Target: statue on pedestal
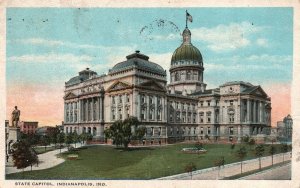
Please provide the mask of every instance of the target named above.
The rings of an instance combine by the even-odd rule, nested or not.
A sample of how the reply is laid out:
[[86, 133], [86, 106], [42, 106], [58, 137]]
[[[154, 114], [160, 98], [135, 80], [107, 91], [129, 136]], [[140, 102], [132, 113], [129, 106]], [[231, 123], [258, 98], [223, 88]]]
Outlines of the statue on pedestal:
[[12, 113], [12, 127], [18, 127], [18, 123], [20, 118], [20, 109], [19, 111], [16, 105], [15, 108]]

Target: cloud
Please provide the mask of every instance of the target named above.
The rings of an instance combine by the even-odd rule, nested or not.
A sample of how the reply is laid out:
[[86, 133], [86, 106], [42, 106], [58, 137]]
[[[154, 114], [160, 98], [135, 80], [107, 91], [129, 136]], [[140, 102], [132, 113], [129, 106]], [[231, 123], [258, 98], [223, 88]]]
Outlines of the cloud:
[[194, 29], [191, 29], [192, 35], [192, 40], [197, 41], [202, 41], [206, 43], [207, 43], [209, 49], [216, 52], [220, 52], [236, 50], [236, 49], [245, 47], [250, 45], [251, 41], [249, 37], [250, 36], [262, 30], [264, 28], [259, 26], [254, 26], [254, 25], [248, 22], [243, 22], [241, 23], [231, 23], [228, 25], [224, 25], [222, 24], [212, 28], [207, 28], [203, 27]]
[[128, 51], [128, 49], [132, 49], [130, 47], [126, 46], [108, 46], [98, 45], [84, 44], [80, 44], [67, 41], [56, 40], [41, 38], [29, 38], [25, 39], [19, 39], [11, 40], [8, 42], [19, 43], [29, 45], [37, 45], [49, 47], [63, 47], [79, 49], [95, 49], [100, 50], [105, 52], [118, 51]]
[[51, 53], [49, 54], [39, 54], [41, 55], [33, 54], [29, 54], [18, 56], [14, 56], [8, 57], [8, 61], [20, 63], [64, 63], [68, 62], [76, 63], [89, 62], [93, 61], [94, 58], [90, 56], [86, 55], [82, 55], [66, 54], [61, 54]]
[[256, 40], [256, 44], [259, 46], [264, 47], [268, 47], [269, 46], [268, 41], [269, 40], [262, 38], [260, 38]]
[[204, 63], [205, 68], [210, 71], [219, 70], [233, 70], [235, 71], [251, 69], [280, 69], [284, 70], [288, 63], [292, 65], [292, 56], [288, 55], [275, 55], [263, 54], [261, 55], [253, 55], [244, 57], [242, 56], [238, 56], [219, 58], [214, 58], [206, 60]]

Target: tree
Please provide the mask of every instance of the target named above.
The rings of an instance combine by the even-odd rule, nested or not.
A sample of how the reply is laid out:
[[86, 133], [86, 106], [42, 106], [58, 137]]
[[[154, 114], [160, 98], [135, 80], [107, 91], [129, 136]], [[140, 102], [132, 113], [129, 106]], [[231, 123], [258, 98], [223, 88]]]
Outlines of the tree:
[[239, 160], [240, 158], [241, 164], [241, 175], [242, 173], [242, 163], [244, 159], [247, 155], [247, 151], [245, 147], [244, 146], [240, 148], [236, 151], [236, 156]]
[[59, 128], [56, 126], [57, 127], [53, 128], [54, 129], [48, 132], [50, 133], [47, 133], [47, 137], [48, 135], [50, 139], [50, 142], [54, 144], [56, 148], [56, 144], [58, 143], [58, 135], [60, 132]]
[[191, 162], [192, 163], [187, 164], [184, 169], [185, 171], [186, 172], [190, 174], [192, 180], [192, 172], [196, 170], [196, 165], [195, 164]]
[[115, 121], [109, 128], [104, 131], [106, 138], [109, 138], [113, 140], [113, 144], [117, 145], [115, 146], [119, 146], [123, 145], [125, 149], [127, 149], [129, 144], [133, 137], [134, 138], [140, 139], [144, 136], [145, 132], [146, 129], [142, 128], [138, 128], [134, 135], [133, 133], [132, 135], [131, 127], [133, 127], [137, 128], [139, 123], [138, 119], [135, 117], [129, 117], [123, 121], [121, 120]]
[[77, 144], [80, 140], [80, 138], [76, 131], [72, 133], [73, 135], [72, 134], [73, 138], [73, 142], [75, 143], [75, 149], [76, 147], [76, 142]]
[[61, 132], [57, 135], [57, 140], [60, 145], [59, 149], [60, 147], [60, 154], [61, 152], [61, 146], [63, 142], [64, 144], [65, 138], [65, 133]]
[[247, 135], [243, 137], [243, 142], [245, 143], [249, 143], [250, 138], [249, 135]]
[[273, 155], [272, 156], [272, 167], [273, 165], [273, 156], [276, 152], [276, 147], [272, 145], [271, 145], [269, 150], [269, 154]]
[[137, 128], [135, 132], [135, 136], [134, 134], [135, 139], [140, 140], [142, 139], [145, 134], [147, 129], [145, 128], [147, 127], [141, 126]]
[[224, 166], [225, 162], [224, 156], [222, 156], [222, 157], [214, 161], [214, 166], [218, 167], [218, 174], [217, 179], [219, 179], [220, 175], [220, 170], [221, 166]]
[[283, 163], [284, 161], [284, 156], [287, 151], [288, 153], [288, 145], [286, 144], [282, 144], [280, 148], [280, 149], [282, 153], [283, 159]]
[[252, 148], [252, 146], [255, 145], [255, 140], [252, 138], [251, 138], [248, 143], [250, 147], [251, 150]]
[[46, 135], [44, 135], [42, 136], [40, 141], [43, 146], [45, 147], [45, 152], [46, 150], [47, 145], [51, 144], [50, 143], [50, 137]]
[[265, 150], [264, 146], [260, 144], [259, 146], [258, 144], [255, 148], [254, 153], [256, 157], [259, 157], [259, 169], [261, 169], [261, 158], [263, 155], [265, 151]]
[[73, 142], [73, 134], [71, 133], [69, 133], [65, 135], [65, 143], [68, 147], [69, 150], [70, 148], [70, 144], [74, 143]]
[[13, 150], [12, 152], [13, 162], [15, 167], [17, 167], [17, 169], [23, 169], [29, 166], [33, 166], [31, 165], [38, 162], [38, 157], [34, 151], [27, 142], [21, 140], [12, 145]]
[[231, 146], [231, 153], [234, 149], [235, 147], [235, 145], [232, 141]]

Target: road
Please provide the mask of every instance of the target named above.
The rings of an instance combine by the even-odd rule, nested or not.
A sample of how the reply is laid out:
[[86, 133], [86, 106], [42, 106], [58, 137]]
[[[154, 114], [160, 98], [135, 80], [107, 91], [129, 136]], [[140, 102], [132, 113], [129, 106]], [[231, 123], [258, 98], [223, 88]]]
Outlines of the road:
[[276, 167], [272, 169], [267, 170], [251, 175], [241, 178], [239, 179], [246, 180], [290, 180], [291, 178], [291, 163], [288, 163], [288, 164], [278, 167]]

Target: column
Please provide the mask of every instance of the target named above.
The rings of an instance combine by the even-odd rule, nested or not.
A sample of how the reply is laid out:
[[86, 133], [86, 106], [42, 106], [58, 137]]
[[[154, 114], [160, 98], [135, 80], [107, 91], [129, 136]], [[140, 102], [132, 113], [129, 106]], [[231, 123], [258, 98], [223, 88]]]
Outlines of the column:
[[122, 109], [123, 107], [122, 112], [122, 119], [126, 119], [127, 118], [127, 114], [125, 113], [126, 109], [125, 111], [126, 96], [126, 93], [125, 95], [121, 95], [122, 101]]
[[260, 101], [260, 123], [264, 122], [263, 121], [263, 103], [264, 102]]
[[137, 105], [137, 97], [135, 89], [131, 92], [133, 93], [129, 96], [131, 96], [131, 102], [130, 100], [131, 106], [131, 115], [137, 117], [139, 119], [138, 117], [137, 108], [136, 109]]
[[89, 99], [86, 99], [86, 110], [85, 108], [86, 112], [85, 114], [86, 118], [86, 121], [90, 121], [89, 120], [88, 117], [89, 119], [88, 108], [90, 104], [89, 103]]
[[71, 103], [73, 108], [72, 109], [73, 122], [75, 122], [75, 102], [73, 102]]
[[66, 117], [67, 115], [66, 106], [68, 104], [64, 103], [64, 122], [66, 122]]
[[241, 142], [241, 136], [242, 138], [241, 131], [241, 125], [238, 125], [237, 129], [238, 135], [238, 142]]
[[81, 100], [78, 100], [78, 107], [77, 118], [77, 122], [80, 123], [81, 121]]
[[91, 120], [94, 121], [95, 120], [94, 117], [94, 105], [95, 101], [93, 96], [92, 100], [91, 111], [91, 118], [92, 116]]
[[141, 95], [140, 97], [139, 93], [137, 93], [137, 108], [136, 115], [138, 118], [138, 120], [141, 120], [141, 108], [140, 110], [141, 103], [140, 105], [141, 102], [140, 101]]
[[[99, 119], [101, 123], [104, 122], [103, 116], [104, 114], [103, 105], [104, 101], [104, 97], [103, 94], [100, 94], [99, 103]], [[110, 112], [111, 114], [111, 110], [110, 108]]]
[[153, 96], [154, 104], [155, 104], [154, 111], [154, 120], [157, 121], [157, 107], [158, 109], [157, 101], [157, 97], [155, 96]]
[[251, 116], [251, 109], [250, 105], [251, 105], [250, 99], [247, 99], [247, 122], [250, 123], [251, 119], [250, 120]]
[[144, 96], [146, 97], [147, 111], [146, 109], [146, 121], [149, 121], [149, 111], [150, 110], [149, 106], [150, 108], [149, 103], [149, 96], [148, 95]]
[[253, 120], [256, 124], [257, 121], [256, 120], [256, 101], [253, 101]]

